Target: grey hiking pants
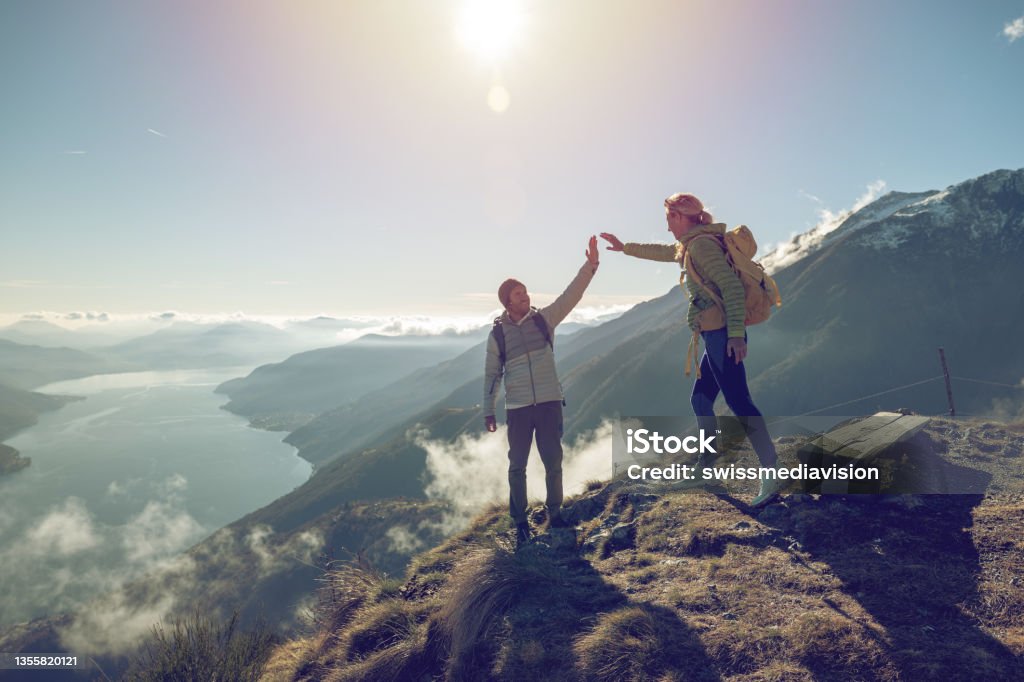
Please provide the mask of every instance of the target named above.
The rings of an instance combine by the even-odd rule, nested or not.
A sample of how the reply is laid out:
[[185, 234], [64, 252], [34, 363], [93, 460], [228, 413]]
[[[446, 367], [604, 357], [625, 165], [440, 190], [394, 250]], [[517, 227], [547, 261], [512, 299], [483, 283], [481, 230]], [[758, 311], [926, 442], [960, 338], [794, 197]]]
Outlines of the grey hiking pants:
[[562, 450], [561, 439], [563, 431], [562, 406], [560, 401], [551, 401], [530, 406], [508, 410], [507, 415], [509, 450], [509, 463], [508, 476], [510, 488], [509, 513], [516, 524], [527, 522], [527, 496], [526, 467], [535, 432], [538, 451], [546, 471], [546, 504], [549, 516], [559, 513], [563, 497], [562, 478]]

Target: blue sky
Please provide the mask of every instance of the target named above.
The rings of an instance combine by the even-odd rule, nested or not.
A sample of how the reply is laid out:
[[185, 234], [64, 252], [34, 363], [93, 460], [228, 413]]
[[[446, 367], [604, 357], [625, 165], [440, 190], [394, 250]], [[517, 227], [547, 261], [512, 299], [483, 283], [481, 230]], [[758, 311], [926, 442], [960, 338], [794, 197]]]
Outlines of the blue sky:
[[[1024, 39], [1005, 27], [1024, 17], [1024, 2], [665, 2], [521, 1], [521, 29], [497, 61], [467, 47], [456, 33], [464, 0], [345, 2], [4, 2], [0, 9], [0, 228], [0, 315], [83, 310], [123, 314], [165, 310], [290, 315], [421, 314], [487, 316], [497, 305], [493, 292], [504, 277], [518, 276], [543, 300], [563, 287], [581, 263], [587, 235], [610, 230], [626, 240], [667, 240], [661, 200], [675, 191], [693, 191], [724, 223], [748, 223], [763, 244], [776, 243], [819, 222], [822, 212], [848, 208], [878, 180], [889, 190], [935, 190], [995, 169], [1023, 167]], [[607, 253], [584, 305], [626, 304], [665, 293], [679, 276], [667, 267]], [[490, 108], [487, 95], [498, 85], [509, 95], [505, 111]]]

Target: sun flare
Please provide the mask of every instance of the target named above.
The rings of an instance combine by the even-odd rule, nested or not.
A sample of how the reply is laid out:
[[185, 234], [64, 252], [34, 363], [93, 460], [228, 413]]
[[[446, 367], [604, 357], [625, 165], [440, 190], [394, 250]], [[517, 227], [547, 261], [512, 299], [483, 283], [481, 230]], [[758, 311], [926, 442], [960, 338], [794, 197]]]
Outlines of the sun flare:
[[484, 59], [496, 62], [504, 58], [521, 37], [524, 21], [524, 8], [521, 0], [466, 0], [459, 14], [456, 27], [456, 33], [459, 40], [467, 49]]

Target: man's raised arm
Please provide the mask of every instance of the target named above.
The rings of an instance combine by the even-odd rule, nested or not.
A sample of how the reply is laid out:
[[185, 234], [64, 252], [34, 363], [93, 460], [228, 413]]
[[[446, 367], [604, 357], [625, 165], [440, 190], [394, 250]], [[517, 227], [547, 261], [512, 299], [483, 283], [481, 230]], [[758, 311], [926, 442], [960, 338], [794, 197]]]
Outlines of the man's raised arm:
[[586, 253], [587, 260], [562, 294], [553, 302], [539, 311], [542, 314], [552, 329], [564, 320], [572, 310], [579, 302], [597, 270], [599, 262], [596, 237], [591, 235]]

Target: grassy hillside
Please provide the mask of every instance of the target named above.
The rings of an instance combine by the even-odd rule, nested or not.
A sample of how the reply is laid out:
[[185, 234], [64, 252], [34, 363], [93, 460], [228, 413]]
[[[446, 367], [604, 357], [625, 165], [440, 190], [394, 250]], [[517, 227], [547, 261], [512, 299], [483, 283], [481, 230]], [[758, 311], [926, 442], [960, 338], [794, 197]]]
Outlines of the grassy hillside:
[[[985, 495], [821, 496], [792, 494], [760, 511], [747, 506], [753, 489], [732, 494], [668, 492], [621, 481], [593, 484], [590, 491], [572, 501], [569, 513], [577, 529], [545, 530], [542, 511], [533, 513], [539, 537], [518, 552], [511, 550], [508, 521], [500, 505], [483, 512], [469, 529], [414, 559], [401, 585], [355, 567], [332, 571], [322, 593], [318, 617], [307, 636], [275, 647], [263, 680], [368, 680], [493, 679], [625, 680], [1020, 679], [1024, 672], [1024, 427], [934, 420], [927, 429], [890, 455], [968, 473], [988, 484]], [[791, 458], [797, 442], [783, 438], [780, 453]]]

